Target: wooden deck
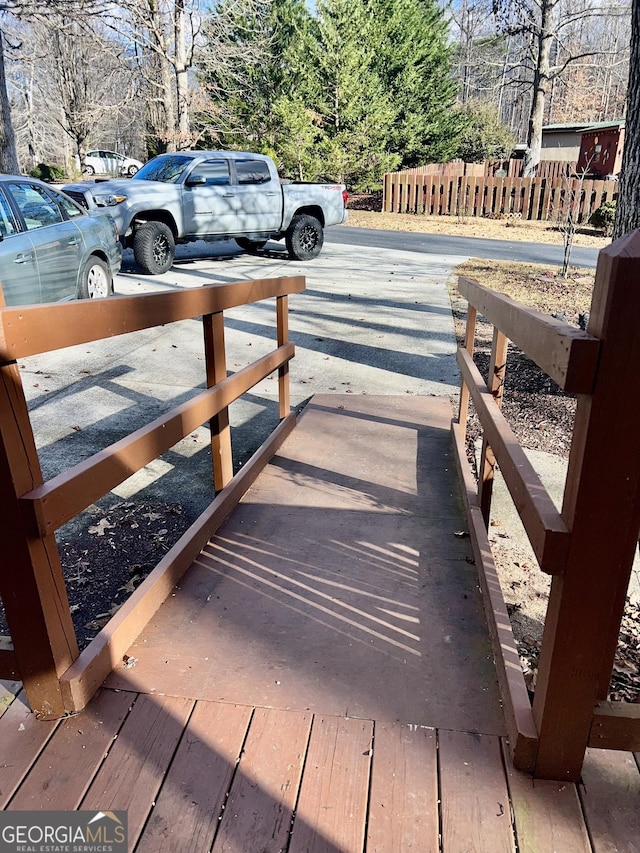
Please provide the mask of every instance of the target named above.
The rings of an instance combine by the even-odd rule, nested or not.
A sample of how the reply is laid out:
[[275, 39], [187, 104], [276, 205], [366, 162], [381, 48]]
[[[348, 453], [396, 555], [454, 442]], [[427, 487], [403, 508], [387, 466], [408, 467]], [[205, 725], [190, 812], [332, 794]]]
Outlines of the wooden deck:
[[55, 722], [37, 722], [18, 695], [0, 718], [0, 807], [4, 809], [128, 809], [131, 850], [339, 853], [402, 851], [572, 853], [576, 851], [640, 851], [640, 775], [636, 758], [630, 753], [589, 750], [580, 785], [534, 780], [510, 768], [501, 708], [479, 590], [464, 525], [449, 436], [450, 407], [446, 398], [315, 396], [288, 441], [200, 556], [84, 713]]

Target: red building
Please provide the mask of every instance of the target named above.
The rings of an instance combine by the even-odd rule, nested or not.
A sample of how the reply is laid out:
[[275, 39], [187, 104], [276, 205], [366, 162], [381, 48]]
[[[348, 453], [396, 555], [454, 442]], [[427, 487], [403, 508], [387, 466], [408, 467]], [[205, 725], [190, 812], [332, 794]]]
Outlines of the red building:
[[602, 179], [610, 175], [618, 175], [621, 169], [624, 140], [624, 120], [612, 123], [602, 123], [585, 127], [582, 132], [579, 158], [577, 162], [576, 173], [581, 174], [585, 172], [590, 175], [596, 175]]

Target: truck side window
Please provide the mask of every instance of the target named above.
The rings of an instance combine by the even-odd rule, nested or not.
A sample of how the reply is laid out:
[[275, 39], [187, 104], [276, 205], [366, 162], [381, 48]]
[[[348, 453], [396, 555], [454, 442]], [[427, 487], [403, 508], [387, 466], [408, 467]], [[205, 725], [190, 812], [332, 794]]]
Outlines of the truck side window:
[[271, 181], [271, 176], [267, 162], [263, 160], [236, 160], [236, 171], [239, 184], [261, 184]]
[[230, 178], [228, 162], [225, 160], [207, 160], [197, 165], [194, 170], [194, 174], [203, 175], [206, 179], [206, 185], [228, 185], [230, 182]]

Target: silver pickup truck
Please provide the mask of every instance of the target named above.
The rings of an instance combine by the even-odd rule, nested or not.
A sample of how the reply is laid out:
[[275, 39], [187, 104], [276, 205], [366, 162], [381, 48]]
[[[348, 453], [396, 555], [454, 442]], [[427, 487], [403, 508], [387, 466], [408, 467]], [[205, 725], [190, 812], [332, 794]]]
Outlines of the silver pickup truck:
[[98, 207], [106, 208], [116, 222], [123, 246], [133, 248], [136, 263], [147, 274], [161, 274], [172, 266], [176, 244], [199, 240], [214, 241], [233, 238], [246, 251], [252, 252], [261, 249], [269, 239], [284, 239], [290, 256], [298, 260], [310, 260], [318, 255], [322, 247], [324, 227], [347, 221], [347, 192], [343, 184], [281, 183], [273, 161], [265, 155], [231, 151], [187, 151], [160, 155], [148, 162], [130, 179], [65, 184], [63, 191], [87, 208]]

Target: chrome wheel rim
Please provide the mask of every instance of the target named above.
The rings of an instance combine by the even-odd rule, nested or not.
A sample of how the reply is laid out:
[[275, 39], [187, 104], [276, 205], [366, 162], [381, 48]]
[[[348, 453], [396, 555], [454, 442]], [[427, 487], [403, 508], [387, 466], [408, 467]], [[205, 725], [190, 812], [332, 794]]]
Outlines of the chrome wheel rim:
[[302, 249], [307, 251], [312, 250], [317, 246], [317, 231], [311, 226], [307, 225], [302, 228], [300, 234], [300, 245]]
[[110, 285], [109, 278], [104, 268], [98, 264], [93, 264], [89, 271], [87, 278], [87, 289], [89, 298], [106, 298], [109, 294]]
[[164, 265], [169, 257], [169, 244], [167, 238], [163, 235], [157, 235], [154, 240], [152, 250], [154, 262], [159, 265]]

